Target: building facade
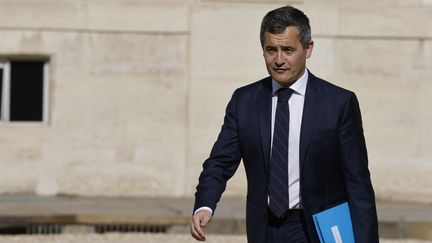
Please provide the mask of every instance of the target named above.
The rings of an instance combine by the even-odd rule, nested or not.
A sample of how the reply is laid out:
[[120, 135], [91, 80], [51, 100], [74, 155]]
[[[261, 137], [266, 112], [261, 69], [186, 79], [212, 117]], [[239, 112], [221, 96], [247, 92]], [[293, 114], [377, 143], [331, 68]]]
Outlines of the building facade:
[[[267, 11], [287, 3], [301, 8], [310, 17], [315, 48], [307, 66], [315, 74], [356, 92], [360, 100], [373, 182], [378, 199], [426, 202], [432, 202], [432, 149], [432, 112], [430, 108], [432, 97], [432, 2], [428, 0], [334, 0], [330, 1], [295, 0], [291, 1], [237, 0], [78, 0], [14, 1], [0, 0], [0, 73], [2, 85], [0, 134], [0, 193], [35, 193], [39, 195], [118, 196], [167, 196], [192, 197], [202, 163], [208, 155], [222, 123], [225, 106], [235, 88], [257, 80], [267, 75], [259, 42], [259, 27], [261, 19]], [[245, 196], [246, 184], [243, 167], [230, 182], [226, 194], [230, 196]]]

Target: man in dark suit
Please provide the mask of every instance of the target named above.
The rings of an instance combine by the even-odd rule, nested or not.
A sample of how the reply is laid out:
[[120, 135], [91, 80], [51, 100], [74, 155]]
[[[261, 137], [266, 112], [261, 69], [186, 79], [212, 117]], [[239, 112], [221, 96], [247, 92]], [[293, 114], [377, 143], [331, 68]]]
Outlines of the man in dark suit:
[[358, 100], [354, 93], [331, 84], [315, 76], [306, 69], [306, 59], [311, 56], [313, 45], [308, 18], [303, 12], [290, 6], [285, 6], [271, 11], [264, 17], [261, 27], [261, 41], [263, 54], [270, 77], [240, 88], [235, 91], [226, 109], [226, 113], [221, 131], [208, 159], [204, 162], [197, 189], [193, 216], [191, 222], [191, 233], [194, 238], [201, 241], [205, 240], [204, 228], [209, 222], [229, 178], [234, 174], [242, 158], [248, 181], [246, 216], [248, 242], [255, 243], [292, 242], [296, 243], [307, 242], [318, 243], [319, 239], [314, 226], [312, 215], [343, 202], [348, 202], [356, 243], [378, 243], [378, 227], [374, 194], [370, 178], [367, 155]]

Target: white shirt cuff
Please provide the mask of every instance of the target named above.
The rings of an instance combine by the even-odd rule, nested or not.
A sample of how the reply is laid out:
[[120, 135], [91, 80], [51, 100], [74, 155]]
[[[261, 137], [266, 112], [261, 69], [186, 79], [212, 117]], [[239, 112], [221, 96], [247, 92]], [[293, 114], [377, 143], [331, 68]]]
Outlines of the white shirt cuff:
[[213, 215], [213, 210], [209, 207], [203, 206], [205, 207], [201, 207], [196, 210], [195, 209], [194, 215], [200, 211], [205, 210], [209, 212], [210, 212], [211, 215]]

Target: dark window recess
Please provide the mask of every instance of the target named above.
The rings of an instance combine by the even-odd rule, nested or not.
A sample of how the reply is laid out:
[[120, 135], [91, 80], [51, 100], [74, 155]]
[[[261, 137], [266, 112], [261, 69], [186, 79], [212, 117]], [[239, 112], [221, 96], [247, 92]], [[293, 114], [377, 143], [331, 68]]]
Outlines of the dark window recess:
[[11, 82], [10, 87], [10, 121], [43, 121], [43, 71], [44, 61], [11, 61], [11, 74], [10, 78]]
[[3, 118], [1, 114], [2, 114], [2, 104], [3, 106], [2, 102], [3, 88], [3, 69], [0, 69], [0, 119], [2, 119]]

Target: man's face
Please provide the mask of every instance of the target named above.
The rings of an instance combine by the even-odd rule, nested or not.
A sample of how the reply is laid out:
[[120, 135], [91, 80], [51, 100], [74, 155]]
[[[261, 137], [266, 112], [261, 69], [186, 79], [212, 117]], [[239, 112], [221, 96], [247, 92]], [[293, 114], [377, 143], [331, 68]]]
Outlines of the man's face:
[[299, 40], [299, 32], [298, 27], [287, 27], [283, 33], [279, 34], [272, 34], [268, 32], [264, 32], [263, 50], [263, 54], [268, 72], [273, 79], [283, 86], [289, 86], [302, 76], [305, 70], [306, 61], [311, 55], [313, 47], [313, 41], [304, 49]]

